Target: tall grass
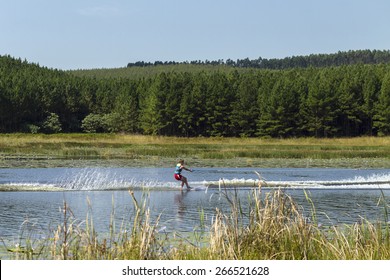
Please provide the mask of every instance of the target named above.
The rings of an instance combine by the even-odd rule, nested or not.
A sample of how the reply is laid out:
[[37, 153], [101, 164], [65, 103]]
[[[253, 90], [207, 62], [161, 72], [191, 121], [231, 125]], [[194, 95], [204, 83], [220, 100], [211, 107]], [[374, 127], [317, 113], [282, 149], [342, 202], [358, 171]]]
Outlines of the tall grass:
[[[332, 226], [325, 229], [314, 220], [303, 216], [301, 210], [290, 197], [281, 190], [269, 193], [262, 199], [260, 194], [262, 190], [255, 190], [252, 195], [253, 203], [248, 215], [249, 221], [248, 225], [243, 225], [242, 217], [239, 211], [230, 212], [225, 214], [218, 210], [210, 234], [210, 245], [208, 249], [212, 252], [212, 258], [225, 259], [293, 259], [297, 260], [328, 259], [334, 260], [345, 259], [386, 259], [390, 258], [389, 233], [389, 224], [381, 222], [372, 223], [363, 219], [358, 223], [350, 225]], [[239, 207], [235, 201], [233, 209]], [[315, 218], [315, 212], [311, 216]]]
[[141, 204], [137, 201], [132, 192], [130, 194], [133, 199], [134, 211], [134, 215], [128, 222], [128, 224], [122, 224], [118, 232], [116, 229], [114, 219], [112, 216], [108, 237], [100, 238], [94, 228], [92, 217], [87, 217], [86, 221], [85, 230], [78, 226], [74, 226], [74, 223], [69, 221], [66, 213], [72, 211], [64, 206], [64, 220], [54, 233], [54, 237], [51, 242], [49, 259], [154, 259], [159, 258], [162, 254], [164, 241], [164, 236], [157, 233], [159, 218], [152, 223], [149, 209], [146, 206], [146, 200]]
[[[388, 218], [385, 214], [384, 221], [371, 222], [364, 219], [357, 223], [345, 225], [336, 225], [324, 227], [316, 223], [315, 219], [303, 215], [303, 209], [288, 195], [280, 189], [264, 193], [260, 185], [248, 195], [247, 207], [242, 207], [243, 203], [238, 197], [235, 191], [228, 191], [222, 188], [220, 195], [227, 200], [230, 207], [224, 210], [217, 208], [214, 216], [209, 225], [201, 225], [204, 230], [200, 232], [195, 230], [193, 235], [170, 234], [158, 231], [160, 216], [152, 220], [147, 203], [147, 197], [138, 202], [131, 191], [130, 194], [133, 200], [134, 210], [132, 216], [117, 229], [113, 217], [107, 236], [101, 236], [94, 230], [93, 219], [90, 215], [84, 222], [78, 221], [65, 203], [63, 209], [63, 221], [49, 236], [41, 241], [27, 239], [21, 249], [7, 248], [10, 253], [10, 258], [25, 259], [136, 259], [142, 260], [157, 259], [227, 259], [312, 260], [324, 259], [335, 260], [355, 259], [360, 260], [371, 259], [382, 260], [390, 258], [390, 240]], [[388, 206], [383, 202], [386, 213]], [[315, 218], [315, 212], [310, 216]]]

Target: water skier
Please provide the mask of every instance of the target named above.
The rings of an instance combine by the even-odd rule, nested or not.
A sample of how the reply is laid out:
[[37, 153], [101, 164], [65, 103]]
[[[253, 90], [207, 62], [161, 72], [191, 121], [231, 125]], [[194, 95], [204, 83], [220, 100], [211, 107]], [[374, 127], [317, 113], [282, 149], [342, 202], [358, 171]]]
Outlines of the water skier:
[[187, 178], [182, 175], [181, 174], [181, 173], [183, 169], [187, 171], [192, 172], [192, 170], [185, 167], [184, 164], [185, 163], [183, 159], [180, 159], [177, 164], [175, 169], [174, 178], [179, 181], [181, 181], [181, 188], [183, 188], [184, 184], [186, 185], [187, 189], [191, 189], [191, 188], [188, 183]]

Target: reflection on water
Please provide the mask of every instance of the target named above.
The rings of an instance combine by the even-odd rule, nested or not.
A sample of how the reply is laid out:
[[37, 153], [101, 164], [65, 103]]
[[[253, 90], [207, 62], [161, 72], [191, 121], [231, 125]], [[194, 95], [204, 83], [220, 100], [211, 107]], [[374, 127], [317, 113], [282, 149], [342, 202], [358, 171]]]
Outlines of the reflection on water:
[[[200, 227], [200, 217], [204, 215], [204, 225], [210, 225], [217, 207], [228, 214], [229, 205], [218, 189], [201, 188], [205, 183], [217, 181], [221, 178], [233, 182], [246, 181], [259, 179], [252, 169], [230, 168], [200, 169], [188, 174], [189, 180], [198, 191], [180, 191], [178, 183], [173, 180], [171, 168], [86, 168], [80, 169], [55, 168], [51, 169], [0, 169], [0, 184], [51, 184], [64, 187], [67, 192], [0, 192], [0, 237], [8, 239], [18, 237], [29, 228], [35, 228], [39, 234], [45, 234], [62, 222], [61, 210], [65, 201], [80, 222], [86, 219], [88, 212], [92, 216], [97, 232], [109, 232], [111, 214], [115, 212], [115, 224], [118, 231], [123, 224], [130, 224], [134, 211], [133, 202], [126, 188], [140, 187], [133, 190], [138, 202], [146, 198], [154, 221], [161, 214], [159, 228], [169, 232], [177, 231], [186, 232]], [[267, 181], [283, 185], [286, 192], [291, 195], [307, 216], [311, 217], [311, 206], [305, 198], [305, 191], [309, 194], [315, 206], [318, 221], [324, 224], [332, 224], [356, 222], [365, 217], [371, 221], [388, 219], [384, 214], [384, 205], [389, 203], [390, 195], [389, 182], [390, 174], [388, 170], [316, 169], [256, 169]], [[243, 211], [248, 211], [248, 198], [252, 188], [240, 187], [237, 195], [242, 203]], [[306, 188], [301, 186], [311, 186]]]
[[[132, 199], [127, 191], [112, 191], [76, 192], [72, 191], [64, 193], [54, 192], [13, 192], [1, 193], [0, 212], [1, 225], [0, 236], [18, 236], [23, 229], [23, 223], [28, 221], [44, 232], [54, 228], [61, 222], [62, 215], [60, 210], [65, 200], [79, 221], [86, 219], [89, 209], [97, 231], [108, 232], [110, 224], [111, 213], [115, 213], [116, 225], [130, 224], [134, 211]], [[206, 222], [210, 224], [216, 208], [222, 209], [225, 213], [229, 213], [229, 205], [224, 197], [220, 195], [216, 189], [207, 192], [201, 191], [153, 191], [149, 193], [148, 203], [153, 218], [156, 219], [161, 213], [160, 227], [164, 227], [166, 231], [190, 231], [200, 226], [200, 214], [202, 210], [205, 214]], [[362, 217], [371, 220], [384, 220], [384, 214], [383, 203], [377, 203], [383, 194], [377, 190], [354, 191], [346, 190], [313, 190], [309, 194], [315, 206], [318, 221], [324, 224], [331, 224], [355, 222], [359, 221]], [[311, 218], [311, 205], [306, 201], [303, 189], [287, 191], [302, 208], [307, 216]], [[242, 203], [244, 214], [248, 209], [246, 203], [251, 190], [243, 190], [238, 192], [238, 196]], [[142, 192], [138, 191], [134, 193], [138, 201], [142, 201]], [[389, 203], [390, 191], [383, 191], [388, 204]], [[87, 207], [89, 201], [92, 208]]]

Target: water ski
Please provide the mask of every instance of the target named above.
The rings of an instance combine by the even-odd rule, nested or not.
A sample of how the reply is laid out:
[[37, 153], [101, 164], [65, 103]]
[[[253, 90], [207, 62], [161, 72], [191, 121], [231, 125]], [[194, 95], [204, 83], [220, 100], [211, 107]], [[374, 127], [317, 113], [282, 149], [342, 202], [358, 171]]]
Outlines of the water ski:
[[187, 188], [187, 191], [203, 191], [207, 189], [208, 188], [202, 185], [200, 186], [193, 186], [189, 188]]
[[196, 191], [200, 189], [192, 187], [186, 188], [188, 187], [184, 187], [179, 189], [182, 191]]

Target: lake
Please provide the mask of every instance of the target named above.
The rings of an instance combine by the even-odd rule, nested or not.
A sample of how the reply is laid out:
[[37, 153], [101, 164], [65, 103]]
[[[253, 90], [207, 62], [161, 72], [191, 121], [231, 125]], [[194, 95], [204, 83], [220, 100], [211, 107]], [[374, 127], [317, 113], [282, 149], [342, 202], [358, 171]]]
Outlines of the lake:
[[108, 233], [112, 214], [115, 216], [115, 223], [118, 230], [131, 219], [135, 210], [128, 189], [132, 189], [138, 201], [146, 200], [154, 220], [161, 214], [158, 230], [169, 232], [191, 232], [201, 226], [200, 217], [204, 217], [205, 228], [211, 223], [217, 207], [228, 214], [229, 208], [228, 204], [222, 193], [228, 192], [232, 196], [236, 188], [238, 197], [242, 202], [244, 210], [250, 193], [257, 186], [259, 178], [255, 170], [268, 185], [262, 189], [266, 192], [276, 187], [280, 187], [293, 197], [309, 218], [311, 206], [305, 197], [305, 192], [309, 195], [314, 204], [319, 222], [327, 225], [358, 222], [362, 217], [372, 221], [386, 219], [384, 205], [390, 203], [390, 169], [296, 168], [267, 168], [263, 169], [245, 168], [200, 168], [191, 173], [183, 171], [194, 191], [180, 191], [179, 183], [173, 179], [173, 168], [14, 168], [12, 169], [0, 169], [0, 186], [11, 186], [15, 189], [21, 188], [25, 190], [37, 188], [47, 189], [58, 188], [59, 191], [8, 191], [0, 192], [0, 239], [14, 241], [26, 235], [44, 236], [62, 222], [62, 209], [65, 201], [77, 220], [81, 225], [88, 215], [92, 215], [96, 232]]

